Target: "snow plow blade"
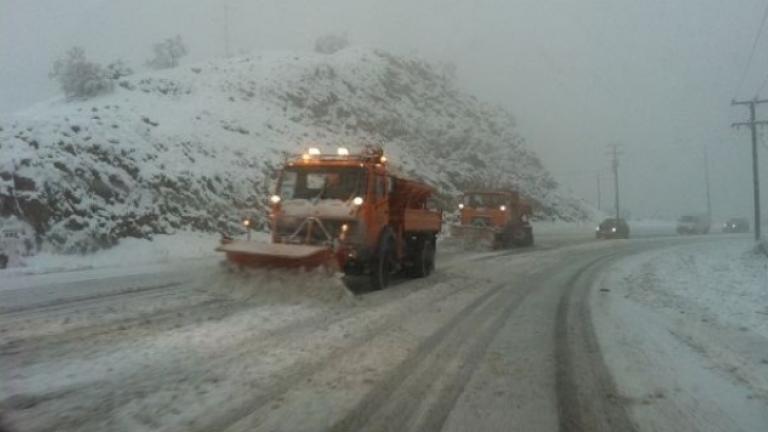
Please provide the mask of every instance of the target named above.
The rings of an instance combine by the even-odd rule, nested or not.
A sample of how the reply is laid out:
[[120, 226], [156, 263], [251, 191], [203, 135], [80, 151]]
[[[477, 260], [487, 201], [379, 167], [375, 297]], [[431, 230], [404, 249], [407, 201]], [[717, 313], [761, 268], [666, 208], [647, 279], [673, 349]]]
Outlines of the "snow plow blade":
[[302, 268], [309, 269], [324, 266], [333, 268], [337, 265], [332, 248], [321, 246], [269, 243], [241, 240], [234, 240], [216, 247], [216, 251], [225, 253], [228, 261], [236, 265], [255, 268]]
[[470, 241], [485, 241], [494, 242], [496, 235], [496, 231], [490, 227], [479, 227], [464, 225], [452, 225], [450, 230], [451, 236], [458, 239], [462, 239]]

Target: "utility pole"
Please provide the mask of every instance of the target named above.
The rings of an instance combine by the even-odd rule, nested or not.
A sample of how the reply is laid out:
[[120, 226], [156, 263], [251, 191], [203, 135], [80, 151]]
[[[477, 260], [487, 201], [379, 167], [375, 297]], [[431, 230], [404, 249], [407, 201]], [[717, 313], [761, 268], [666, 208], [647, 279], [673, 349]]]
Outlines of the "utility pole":
[[601, 185], [600, 176], [599, 172], [596, 176], [597, 194], [597, 207], [600, 212], [601, 210]]
[[748, 105], [750, 113], [750, 120], [746, 122], [737, 122], [732, 124], [732, 127], [740, 127], [745, 126], [750, 128], [751, 132], [753, 172], [754, 215], [755, 237], [756, 242], [761, 240], [761, 226], [760, 219], [761, 215], [760, 208], [759, 181], [757, 144], [757, 125], [768, 125], [768, 121], [756, 121], [756, 105], [768, 103], [768, 100], [759, 100], [757, 98], [747, 101], [739, 101], [733, 100], [731, 105]]
[[620, 209], [619, 176], [619, 152], [617, 144], [611, 145], [612, 167], [614, 178], [615, 204], [615, 216], [617, 220], [620, 218]]
[[710, 183], [709, 166], [708, 149], [705, 144], [704, 151], [704, 159], [705, 177], [706, 193], [707, 211], [708, 221], [711, 225], [712, 219], [712, 213], [711, 196]]

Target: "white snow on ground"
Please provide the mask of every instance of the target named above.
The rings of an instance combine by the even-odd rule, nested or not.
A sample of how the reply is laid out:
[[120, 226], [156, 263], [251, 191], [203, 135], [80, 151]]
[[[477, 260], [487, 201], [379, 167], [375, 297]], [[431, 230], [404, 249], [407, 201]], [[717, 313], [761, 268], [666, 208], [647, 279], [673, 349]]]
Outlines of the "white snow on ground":
[[[590, 220], [578, 222], [554, 221], [537, 221], [533, 222], [534, 232], [536, 237], [561, 237], [582, 236], [586, 234], [594, 235], [595, 229], [602, 220]], [[642, 219], [640, 220], [627, 220], [630, 227], [630, 237], [649, 236], [677, 235], [675, 231], [676, 223], [673, 221]]]
[[[77, 255], [42, 253], [32, 257], [23, 258], [23, 266], [4, 270], [0, 270], [0, 277], [5, 279], [40, 274], [66, 271], [90, 269], [134, 267], [144, 265], [174, 263], [196, 258], [213, 257], [221, 254], [214, 251], [215, 247], [219, 244], [220, 234], [193, 232], [179, 232], [171, 235], [155, 235], [152, 240], [130, 238], [121, 240], [118, 245], [110, 249], [96, 253]], [[254, 238], [267, 240], [267, 235], [263, 233], [253, 233]]]
[[620, 396], [627, 399], [642, 430], [753, 431], [768, 431], [768, 257], [753, 251], [753, 242], [742, 237], [714, 242], [704, 240], [681, 246], [644, 254], [622, 261], [600, 281], [592, 297], [594, 324], [606, 359], [616, 379]]
[[[451, 264], [440, 260], [437, 273], [428, 279], [397, 282], [392, 288], [350, 299], [337, 277], [263, 272], [241, 275], [221, 272], [215, 262], [203, 259], [169, 265], [165, 274], [148, 272], [127, 276], [108, 275], [75, 283], [0, 290], [0, 312], [12, 300], [18, 303], [16, 309], [0, 315], [0, 410], [9, 410], [4, 420], [25, 430], [79, 430], [169, 430], [200, 431], [223, 430], [215, 424], [244, 415], [261, 405], [257, 415], [268, 411], [272, 420], [283, 420], [289, 424], [311, 416], [292, 416], [289, 411], [298, 405], [321, 412], [319, 418], [329, 419], [358, 402], [382, 376], [419, 348], [426, 337], [451, 320], [470, 302], [499, 283], [490, 276], [499, 264], [491, 260], [467, 261], [500, 252], [483, 254], [466, 254]], [[503, 267], [521, 281], [538, 266], [563, 260], [559, 254], [521, 254]], [[72, 301], [37, 307], [39, 300], [69, 290], [76, 296], [97, 295], [85, 301]], [[26, 276], [22, 279], [76, 277], [97, 273], [97, 269]], [[116, 293], [129, 286], [148, 288], [112, 296], [103, 295], [105, 290]], [[583, 250], [607, 246], [605, 242], [588, 242]], [[291, 381], [305, 372], [318, 379]], [[176, 286], [152, 288], [167, 282], [178, 282]], [[339, 385], [344, 387], [344, 394], [332, 392]], [[282, 393], [294, 403], [285, 403]], [[57, 292], [36, 294], [48, 289]]]
[[550, 221], [535, 221], [531, 223], [534, 228], [534, 233], [540, 235], [550, 235], [554, 236], [559, 235], [567, 235], [589, 233], [593, 231], [597, 223], [592, 221], [576, 222]]
[[627, 221], [632, 229], [644, 231], [664, 232], [675, 233], [676, 225], [676, 221], [671, 221], [655, 219], [631, 219]]

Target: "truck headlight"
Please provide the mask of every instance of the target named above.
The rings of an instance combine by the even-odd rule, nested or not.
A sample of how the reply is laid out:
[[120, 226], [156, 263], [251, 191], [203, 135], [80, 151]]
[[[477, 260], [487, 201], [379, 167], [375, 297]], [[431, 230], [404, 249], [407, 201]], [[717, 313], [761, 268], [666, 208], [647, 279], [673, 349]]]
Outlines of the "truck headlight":
[[502, 205], [499, 207], [500, 211], [506, 211], [506, 209], [507, 209], [505, 205]]
[[362, 205], [364, 201], [362, 197], [355, 197], [352, 202], [353, 202], [353, 204], [357, 206], [361, 206]]
[[273, 195], [271, 196], [270, 197], [270, 202], [274, 203], [272, 204], [277, 204], [281, 201], [281, 197], [278, 195]]
[[617, 230], [617, 228], [615, 227], [613, 227], [612, 226], [611, 231], [615, 233]]
[[460, 203], [459, 202], [458, 207], [460, 210], [463, 209], [464, 209], [464, 204], [462, 203]]

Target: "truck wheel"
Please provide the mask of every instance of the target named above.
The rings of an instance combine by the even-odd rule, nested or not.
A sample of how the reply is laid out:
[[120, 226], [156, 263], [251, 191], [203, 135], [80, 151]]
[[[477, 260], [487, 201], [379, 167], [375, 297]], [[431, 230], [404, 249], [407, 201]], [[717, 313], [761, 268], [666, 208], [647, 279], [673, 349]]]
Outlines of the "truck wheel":
[[410, 277], [419, 278], [428, 276], [434, 270], [435, 254], [434, 240], [431, 238], [422, 238], [416, 245], [417, 250], [415, 254], [416, 259], [413, 266], [407, 270]]
[[511, 248], [514, 244], [514, 236], [513, 232], [509, 230], [505, 230], [497, 235], [494, 249], [507, 249]]
[[373, 258], [371, 265], [370, 283], [373, 290], [380, 290], [387, 287], [389, 283], [393, 269], [394, 252], [394, 235], [389, 231], [383, 233], [380, 241], [378, 251]]
[[4, 254], [0, 254], [0, 269], [4, 269], [7, 267], [8, 261], [8, 256]]
[[533, 232], [531, 228], [523, 228], [523, 236], [517, 241], [517, 245], [523, 247], [528, 247], [533, 245], [534, 241]]

